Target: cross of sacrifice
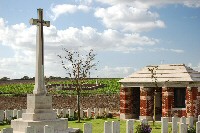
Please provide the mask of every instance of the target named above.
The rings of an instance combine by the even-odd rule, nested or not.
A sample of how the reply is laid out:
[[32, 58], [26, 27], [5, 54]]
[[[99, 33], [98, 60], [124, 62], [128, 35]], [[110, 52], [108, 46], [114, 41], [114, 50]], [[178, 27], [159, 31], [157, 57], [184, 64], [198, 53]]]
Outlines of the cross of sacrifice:
[[33, 92], [33, 94], [40, 95], [46, 95], [47, 92], [46, 89], [44, 81], [44, 43], [43, 30], [43, 26], [45, 26], [49, 27], [50, 25], [50, 21], [44, 21], [43, 18], [43, 9], [39, 9], [41, 8], [37, 9], [38, 17], [38, 19], [30, 19], [30, 24], [33, 25], [37, 25], [37, 29], [36, 42], [36, 67], [35, 80], [35, 84]]

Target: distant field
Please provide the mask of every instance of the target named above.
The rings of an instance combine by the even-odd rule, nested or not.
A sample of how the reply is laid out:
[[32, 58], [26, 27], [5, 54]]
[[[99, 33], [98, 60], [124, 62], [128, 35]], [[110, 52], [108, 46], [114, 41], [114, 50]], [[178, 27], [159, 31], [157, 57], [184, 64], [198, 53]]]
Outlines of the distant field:
[[[25, 95], [28, 93], [32, 93], [34, 86], [34, 80], [11, 80], [9, 81], [0, 81], [0, 94], [7, 95]], [[105, 84], [106, 86], [107, 87], [96, 89], [98, 90], [86, 91], [82, 91], [82, 94], [86, 94], [84, 95], [91, 94], [115, 94], [119, 93], [120, 84], [117, 82], [121, 79], [117, 79], [111, 78], [113, 79], [102, 78], [104, 79], [98, 78], [100, 79], [92, 79], [88, 80], [88, 83], [91, 84], [95, 84], [96, 82], [100, 84]], [[46, 80], [46, 85], [53, 84], [67, 84], [71, 83], [68, 81], [70, 80], [64, 79], [60, 80], [50, 80], [47, 82]], [[58, 91], [54, 91], [48, 92], [55, 95], [59, 94], [66, 95], [70, 94], [71, 95], [76, 94], [75, 91], [70, 91], [56, 90]]]

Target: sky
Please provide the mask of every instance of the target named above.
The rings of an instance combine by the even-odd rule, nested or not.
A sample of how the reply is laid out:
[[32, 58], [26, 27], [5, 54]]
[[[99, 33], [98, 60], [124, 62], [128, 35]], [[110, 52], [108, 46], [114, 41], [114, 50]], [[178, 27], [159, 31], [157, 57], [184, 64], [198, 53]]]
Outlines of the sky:
[[79, 51], [86, 54], [92, 48], [97, 55], [94, 61], [98, 62], [97, 70], [92, 72], [91, 77], [114, 78], [123, 78], [148, 65], [171, 64], [185, 64], [200, 72], [200, 0], [61, 0], [57, 1], [53, 0], [32, 1], [28, 0], [0, 0], [0, 78], [5, 77], [13, 79], [19, 79], [24, 76], [35, 77], [36, 45], [36, 32], [37, 26], [28, 24], [31, 18], [37, 18], [37, 9], [42, 7], [44, 14], [44, 20], [50, 21], [51, 27], [44, 27], [44, 71], [46, 77], [53, 76], [67, 77], [66, 71], [62, 68], [61, 61], [57, 55], [64, 55], [63, 48], [73, 51]]

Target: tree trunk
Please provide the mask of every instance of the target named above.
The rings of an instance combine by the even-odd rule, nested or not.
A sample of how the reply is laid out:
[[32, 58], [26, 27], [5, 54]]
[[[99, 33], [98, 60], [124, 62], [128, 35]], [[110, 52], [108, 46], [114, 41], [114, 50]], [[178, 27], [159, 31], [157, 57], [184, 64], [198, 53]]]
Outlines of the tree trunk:
[[80, 92], [81, 91], [77, 90], [77, 105], [78, 113], [77, 111], [78, 117], [78, 123], [80, 123], [80, 118], [81, 120], [80, 115]]

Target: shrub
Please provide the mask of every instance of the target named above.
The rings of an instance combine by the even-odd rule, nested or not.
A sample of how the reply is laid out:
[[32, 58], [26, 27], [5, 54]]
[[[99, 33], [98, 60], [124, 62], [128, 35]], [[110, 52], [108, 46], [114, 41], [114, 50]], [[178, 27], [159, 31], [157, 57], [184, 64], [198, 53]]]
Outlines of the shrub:
[[138, 125], [136, 128], [136, 133], [151, 133], [152, 128], [149, 128], [151, 127], [147, 124], [140, 124], [142, 125]]
[[109, 113], [106, 115], [106, 118], [113, 118], [113, 114]]
[[188, 127], [187, 132], [188, 133], [196, 133], [196, 131], [195, 127]]

